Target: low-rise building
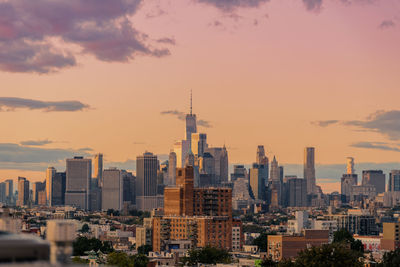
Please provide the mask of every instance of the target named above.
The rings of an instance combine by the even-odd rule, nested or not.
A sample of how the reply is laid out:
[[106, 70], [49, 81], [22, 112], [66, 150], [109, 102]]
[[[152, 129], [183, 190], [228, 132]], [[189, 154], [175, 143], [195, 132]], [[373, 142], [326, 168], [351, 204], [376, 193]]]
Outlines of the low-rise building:
[[268, 256], [272, 258], [275, 261], [279, 261], [285, 259], [295, 258], [301, 250], [303, 250], [312, 246], [319, 246], [323, 244], [327, 244], [329, 241], [329, 230], [304, 230], [302, 236], [278, 235], [268, 235], [268, 243], [267, 250]]

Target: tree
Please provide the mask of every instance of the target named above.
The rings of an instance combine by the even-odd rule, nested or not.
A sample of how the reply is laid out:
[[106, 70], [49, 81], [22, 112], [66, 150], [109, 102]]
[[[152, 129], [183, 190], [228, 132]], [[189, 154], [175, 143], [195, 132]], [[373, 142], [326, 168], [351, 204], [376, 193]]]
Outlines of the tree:
[[362, 267], [364, 263], [359, 260], [359, 252], [350, 249], [343, 243], [338, 242], [330, 244], [325, 244], [321, 246], [303, 250], [299, 254], [294, 263], [294, 266], [303, 267], [335, 266], [343, 266]]
[[107, 260], [107, 264], [109, 265], [113, 265], [119, 267], [146, 267], [149, 261], [148, 257], [142, 254], [132, 255], [134, 256], [129, 256], [125, 253], [123, 252], [113, 252], [108, 255]]
[[107, 254], [113, 251], [113, 249], [110, 243], [108, 242], [103, 242], [98, 239], [95, 238], [79, 237], [73, 242], [73, 255], [76, 256], [84, 256], [86, 251], [90, 251], [92, 250], [97, 251], [99, 250], [104, 253]]
[[209, 246], [199, 249], [193, 249], [188, 251], [189, 256], [183, 258], [183, 263], [190, 266], [196, 265], [199, 263], [208, 264], [227, 263], [231, 263], [232, 261], [231, 255], [225, 250]]
[[149, 260], [147, 256], [143, 254], [138, 254], [133, 256], [132, 255], [133, 263], [134, 267], [146, 267], [148, 264]]
[[111, 252], [107, 257], [107, 264], [110, 265], [121, 267], [134, 267], [133, 259], [132, 261], [125, 252]]
[[152, 246], [150, 245], [146, 245], [148, 244], [140, 246], [139, 246], [137, 250], [138, 252], [138, 254], [148, 255], [149, 252], [152, 251]]
[[268, 234], [266, 233], [264, 233], [260, 235], [260, 236], [253, 240], [253, 245], [259, 246], [258, 247], [260, 252], [267, 252], [268, 240]]
[[81, 257], [75, 256], [72, 260], [73, 263], [80, 264], [88, 264], [89, 262], [89, 260], [80, 258]]
[[360, 240], [355, 240], [351, 233], [345, 229], [340, 229], [334, 233], [334, 238], [333, 243], [343, 243], [350, 244], [350, 248], [355, 251], [359, 252], [359, 256], [362, 256], [364, 251], [364, 246]]
[[382, 262], [377, 265], [380, 267], [387, 267], [396, 266], [400, 266], [400, 249], [396, 249], [396, 250], [388, 252], [385, 253], [383, 257]]
[[81, 229], [81, 232], [84, 233], [88, 233], [90, 229], [88, 225], [89, 224], [84, 224]]

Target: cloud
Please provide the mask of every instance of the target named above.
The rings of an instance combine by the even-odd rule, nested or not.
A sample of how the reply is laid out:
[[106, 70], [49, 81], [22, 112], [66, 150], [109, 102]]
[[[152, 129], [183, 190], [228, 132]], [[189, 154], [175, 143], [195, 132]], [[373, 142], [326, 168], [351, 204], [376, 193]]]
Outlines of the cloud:
[[391, 151], [400, 152], [400, 148], [398, 145], [394, 145], [382, 142], [359, 142], [351, 144], [351, 147], [359, 148], [372, 149], [378, 150]]
[[224, 12], [230, 12], [234, 11], [239, 8], [255, 8], [259, 7], [263, 4], [268, 2], [271, 0], [195, 0], [196, 2], [201, 3], [208, 4], [213, 6]]
[[[0, 1], [0, 70], [11, 72], [51, 73], [77, 64], [75, 53], [92, 55], [99, 60], [109, 62], [127, 62], [140, 55], [160, 57], [171, 54], [168, 49], [155, 46], [148, 36], [134, 28], [128, 17], [133, 16], [141, 6], [142, 0], [60, 0], [56, 1], [48, 0], [14, 0], [12, 1]], [[81, 50], [74, 52], [70, 49], [71, 45]]]
[[16, 109], [24, 109], [37, 110], [42, 110], [46, 112], [59, 112], [66, 111], [70, 112], [77, 111], [81, 111], [89, 108], [89, 105], [82, 103], [78, 101], [43, 101], [30, 99], [11, 97], [0, 97], [0, 111], [13, 111]]
[[185, 120], [185, 116], [187, 115], [183, 112], [175, 110], [166, 110], [168, 111], [163, 111], [159, 113], [162, 115], [171, 115], [176, 117], [180, 120]]
[[382, 21], [379, 25], [378, 28], [382, 30], [392, 28], [396, 26], [396, 24], [391, 20], [386, 20]]
[[396, 110], [384, 111], [381, 110], [371, 114], [364, 120], [358, 120], [344, 121], [334, 120], [320, 121], [312, 122], [312, 124], [322, 127], [326, 127], [335, 124], [341, 124], [345, 126], [355, 127], [358, 130], [371, 132], [375, 132], [379, 133], [388, 137], [392, 140], [400, 140], [400, 110]]
[[20, 142], [21, 145], [26, 146], [43, 146], [48, 144], [52, 144], [54, 142], [52, 141], [47, 139], [45, 140], [32, 140], [24, 141]]
[[325, 127], [329, 126], [333, 124], [336, 124], [340, 121], [336, 120], [327, 120], [323, 121], [318, 121], [310, 122], [314, 125], [320, 126], [321, 127]]
[[302, 0], [305, 6], [308, 11], [312, 11], [319, 12], [321, 9], [323, 0]]
[[[180, 120], [184, 121], [186, 118], [186, 114], [183, 112], [176, 110], [168, 110], [166, 111], [161, 111], [160, 114], [163, 115], [170, 115], [175, 117], [179, 120]], [[210, 122], [205, 120], [199, 120], [201, 119], [197, 120], [197, 125], [200, 126], [207, 128], [211, 128], [212, 126]]]
[[166, 37], [165, 38], [161, 38], [156, 41], [159, 43], [163, 43], [172, 45], [176, 45], [176, 40], [174, 38], [170, 38]]
[[346, 121], [342, 123], [347, 126], [353, 126], [361, 129], [380, 133], [387, 136], [392, 140], [396, 140], [400, 139], [400, 110], [392, 110], [390, 111], [378, 111], [374, 113], [367, 117], [367, 119], [363, 121], [362, 120]]
[[91, 155], [91, 149], [86, 148], [78, 149], [71, 149], [49, 148], [43, 148], [17, 144], [11, 143], [0, 143], [0, 163], [18, 164], [33, 163], [35, 164], [42, 163], [50, 164], [59, 162], [77, 155], [86, 157]]

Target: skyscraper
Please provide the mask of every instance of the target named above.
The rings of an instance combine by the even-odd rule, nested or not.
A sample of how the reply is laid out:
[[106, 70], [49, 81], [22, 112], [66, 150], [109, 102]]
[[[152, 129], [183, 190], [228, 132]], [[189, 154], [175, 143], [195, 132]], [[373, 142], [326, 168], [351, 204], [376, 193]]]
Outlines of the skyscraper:
[[264, 180], [264, 184], [267, 185], [268, 185], [269, 172], [269, 160], [267, 156], [266, 158], [264, 146], [263, 145], [259, 145], [257, 148], [256, 159], [256, 164], [264, 166], [264, 170], [266, 171], [262, 172], [265, 174]]
[[103, 154], [99, 153], [100, 154], [96, 154], [94, 160], [94, 176], [93, 178], [97, 179], [97, 182], [98, 186], [102, 187], [103, 179], [102, 181], [103, 167]]
[[149, 152], [145, 152], [142, 156], [138, 156], [136, 162], [136, 170], [137, 174], [136, 183], [136, 202], [138, 210], [147, 211], [151, 211], [153, 208], [157, 208], [157, 175], [158, 163], [157, 156]]
[[345, 198], [345, 202], [349, 202], [351, 197], [352, 191], [353, 186], [356, 186], [358, 182], [358, 179], [357, 174], [343, 174], [342, 178], [341, 179], [341, 193]]
[[61, 206], [65, 204], [65, 200], [66, 182], [66, 172], [56, 172], [53, 179], [52, 184], [52, 188], [51, 190], [52, 192], [49, 205], [54, 206]]
[[385, 175], [382, 170], [366, 170], [362, 172], [362, 185], [372, 185], [374, 186], [376, 190], [376, 194], [382, 193], [385, 192], [386, 184], [386, 179]]
[[192, 133], [191, 142], [191, 149], [193, 153], [196, 157], [202, 156], [208, 146], [207, 143], [207, 135], [203, 133]]
[[400, 170], [391, 170], [389, 178], [388, 191], [392, 192], [396, 191], [400, 191]]
[[191, 138], [193, 133], [197, 133], [197, 126], [196, 119], [196, 115], [192, 113], [192, 93], [191, 91], [190, 104], [190, 113], [186, 115], [186, 127], [185, 138], [189, 143], [189, 147], [191, 144]]
[[104, 169], [102, 177], [103, 177], [102, 196], [102, 210], [114, 209], [115, 210], [122, 210], [123, 206], [123, 174], [121, 170], [114, 168]]
[[6, 203], [6, 198], [7, 200], [6, 193], [6, 184], [7, 183], [3, 182], [1, 183], [0, 184], [0, 203]]
[[315, 169], [315, 148], [313, 147], [306, 147], [304, 151], [304, 179], [306, 180], [307, 184], [307, 194], [313, 194], [315, 191], [316, 184]]
[[254, 199], [257, 200], [266, 200], [266, 191], [265, 180], [267, 170], [265, 165], [259, 165], [256, 163], [254, 163], [252, 168], [250, 168], [249, 172], [251, 193]]
[[176, 174], [177, 160], [176, 153], [172, 151], [171, 151], [169, 155], [168, 168], [168, 179], [165, 184], [168, 185], [175, 185]]
[[347, 157], [347, 164], [346, 166], [347, 172], [345, 173], [350, 174], [354, 174], [354, 158], [352, 157]]
[[12, 203], [13, 201], [14, 193], [13, 180], [11, 179], [9, 179], [5, 181], [6, 185], [6, 200], [7, 204], [14, 204]]
[[17, 206], [21, 206], [28, 205], [29, 199], [29, 182], [26, 178], [22, 177], [18, 177], [18, 195]]
[[225, 146], [221, 148], [219, 147], [208, 148], [204, 151], [210, 154], [211, 154], [214, 159], [215, 165], [215, 179], [216, 183], [227, 182], [228, 180], [229, 175], [228, 164], [228, 153]]
[[285, 185], [286, 190], [287, 204], [288, 207], [303, 207], [307, 206], [307, 181], [301, 178], [289, 177]]
[[51, 200], [52, 196], [52, 192], [53, 182], [56, 172], [56, 169], [53, 167], [48, 167], [46, 171], [46, 196], [47, 202], [49, 206], [52, 206]]
[[46, 182], [36, 182], [32, 184], [32, 204], [37, 205], [39, 204], [39, 196], [40, 192], [46, 191], [47, 180]]
[[66, 184], [65, 205], [75, 206], [82, 209], [87, 210], [89, 209], [89, 198], [91, 182], [91, 168], [92, 164], [91, 159], [86, 159], [82, 157], [75, 157], [72, 159], [66, 159]]
[[235, 165], [233, 166], [234, 170], [233, 173], [231, 175], [231, 180], [233, 183], [236, 179], [240, 178], [243, 178], [248, 179], [248, 174], [246, 169], [244, 165]]
[[280, 180], [280, 176], [278, 163], [275, 156], [274, 157], [272, 162], [271, 162], [270, 179], [271, 183], [273, 181], [278, 181]]

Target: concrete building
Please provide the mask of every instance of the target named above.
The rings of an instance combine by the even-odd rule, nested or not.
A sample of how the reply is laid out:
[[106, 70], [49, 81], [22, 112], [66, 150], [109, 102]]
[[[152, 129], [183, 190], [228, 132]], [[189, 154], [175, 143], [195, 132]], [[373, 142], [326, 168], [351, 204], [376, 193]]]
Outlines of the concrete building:
[[286, 206], [291, 207], [306, 207], [307, 205], [307, 182], [305, 179], [294, 177], [286, 177], [286, 183], [284, 184], [286, 199]]
[[249, 190], [249, 183], [247, 178], [236, 178], [234, 182], [233, 183], [233, 195], [232, 199], [233, 205], [233, 209], [236, 210], [246, 209], [250, 203], [251, 199], [250, 193]]
[[191, 247], [203, 247], [207, 245], [211, 245], [230, 250], [232, 246], [232, 190], [229, 188], [194, 188], [194, 183], [193, 179], [194, 173], [192, 166], [177, 169], [176, 180], [176, 187], [166, 187], [164, 197], [165, 201], [164, 216], [153, 217], [153, 249], [156, 251], [165, 251], [178, 241], [186, 240], [190, 241]]
[[234, 219], [232, 222], [232, 250], [233, 252], [238, 251], [242, 251], [242, 250], [244, 243], [244, 235], [243, 230], [242, 223], [240, 220]]
[[46, 171], [46, 193], [47, 205], [51, 207], [52, 206], [61, 206], [65, 204], [66, 179], [66, 173], [64, 172], [57, 172], [55, 168], [53, 167], [48, 167]]
[[306, 147], [304, 151], [304, 178], [307, 182], [307, 194], [314, 194], [315, 192], [316, 183], [315, 168], [315, 148], [313, 147]]
[[366, 184], [364, 185], [356, 185], [352, 186], [351, 192], [350, 201], [361, 201], [366, 198], [369, 199], [371, 199], [375, 197], [376, 195], [376, 188], [374, 185]]
[[89, 198], [91, 186], [92, 171], [92, 164], [91, 159], [87, 159], [82, 157], [74, 157], [74, 158], [66, 160], [66, 186], [65, 201], [65, 205], [69, 205], [85, 210], [89, 210]]
[[207, 142], [207, 135], [204, 133], [192, 133], [191, 142], [191, 150], [196, 157], [202, 157], [205, 151], [208, 147]]
[[358, 179], [357, 174], [343, 174], [342, 178], [341, 179], [341, 193], [345, 198], [346, 202], [349, 202], [352, 194], [352, 190], [353, 186], [356, 186], [358, 182]]
[[158, 208], [157, 195], [157, 177], [158, 163], [157, 156], [149, 152], [145, 152], [142, 156], [138, 156], [136, 162], [136, 171], [137, 175], [136, 180], [136, 204], [138, 210], [146, 211], [150, 211], [153, 209]]
[[381, 249], [384, 250], [392, 251], [397, 249], [400, 248], [400, 236], [399, 238], [400, 232], [400, 222], [392, 222], [390, 223], [383, 223], [383, 237], [381, 241]]
[[94, 171], [93, 178], [97, 179], [97, 183], [99, 187], [102, 187], [103, 183], [103, 177], [102, 179], [103, 169], [103, 154], [99, 153], [100, 154], [96, 154], [94, 160]]
[[6, 184], [7, 183], [4, 182], [0, 183], [0, 203], [4, 203], [5, 205], [7, 197], [6, 196]]
[[123, 171], [122, 170], [123, 182], [123, 202], [126, 203], [132, 204], [136, 204], [136, 178], [131, 172]]
[[272, 258], [272, 260], [276, 261], [280, 261], [283, 259], [291, 259], [296, 258], [299, 252], [309, 247], [314, 246], [320, 246], [323, 244], [328, 244], [329, 240], [329, 234], [328, 230], [304, 230], [302, 236], [276, 235], [268, 235], [268, 247], [267, 256]]
[[46, 188], [46, 198], [49, 206], [52, 206], [51, 200], [52, 192], [52, 186], [55, 174], [56, 174], [56, 169], [53, 167], [48, 167], [46, 171], [46, 184], [45, 182]]
[[299, 234], [304, 230], [302, 229], [306, 229], [310, 228], [309, 217], [309, 215], [307, 211], [296, 211], [295, 214], [295, 219], [293, 220], [288, 220], [288, 228], [287, 230], [288, 234]]
[[6, 187], [6, 193], [5, 191], [6, 196], [6, 200], [7, 204], [13, 204], [14, 194], [13, 180], [11, 179], [9, 179], [5, 181]]
[[326, 220], [331, 221], [337, 221], [337, 225], [338, 229], [345, 229], [351, 233], [365, 236], [368, 235], [379, 235], [379, 230], [376, 224], [375, 217], [369, 214], [369, 212], [365, 210], [348, 210], [348, 214], [342, 214], [330, 215], [324, 216]]
[[50, 198], [50, 202], [49, 202], [51, 206], [61, 206], [65, 205], [65, 201], [66, 183], [66, 172], [56, 172], [53, 179], [52, 184], [52, 192]]
[[22, 177], [18, 177], [18, 197], [16, 205], [19, 206], [24, 206], [29, 204], [30, 195], [29, 182], [26, 178]]
[[165, 185], [169, 186], [170, 185], [175, 185], [176, 174], [177, 162], [177, 157], [175, 152], [171, 151], [169, 155], [168, 168], [168, 179], [165, 183]]
[[267, 177], [266, 172], [267, 174], [267, 169], [265, 165], [259, 165], [255, 163], [254, 163], [252, 168], [249, 170], [250, 186], [251, 191], [250, 191], [253, 198], [252, 199], [265, 201], [266, 199], [266, 194], [265, 177]]
[[[47, 181], [45, 182], [36, 182], [32, 184], [32, 204], [34, 205], [38, 205], [39, 203], [39, 194], [41, 191], [45, 191], [46, 193], [47, 185]], [[46, 196], [45, 205], [46, 203], [47, 198]]]
[[233, 173], [231, 173], [231, 182], [233, 182], [237, 179], [239, 178], [243, 178], [248, 179], [248, 174], [247, 170], [244, 165], [234, 165], [233, 168]]
[[362, 185], [373, 185], [375, 188], [376, 194], [382, 193], [385, 192], [386, 184], [386, 179], [385, 175], [382, 170], [364, 170], [362, 173]]
[[123, 206], [123, 175], [121, 170], [114, 168], [104, 170], [102, 175], [103, 179], [102, 194], [102, 210], [114, 209], [115, 210], [122, 210]]
[[400, 170], [392, 170], [390, 173], [389, 177], [388, 190], [389, 192], [400, 191]]
[[263, 145], [258, 145], [256, 155], [256, 161], [255, 163], [259, 165], [257, 166], [263, 166], [263, 169], [265, 169], [264, 175], [266, 175], [262, 178], [264, 179], [264, 183], [267, 187], [268, 183], [269, 175], [269, 160], [267, 156], [265, 154], [265, 150]]
[[228, 153], [225, 146], [221, 148], [216, 147], [212, 148], [207, 148], [206, 147], [205, 152], [211, 154], [214, 159], [215, 165], [215, 180], [217, 184], [228, 181], [229, 174], [228, 157]]

